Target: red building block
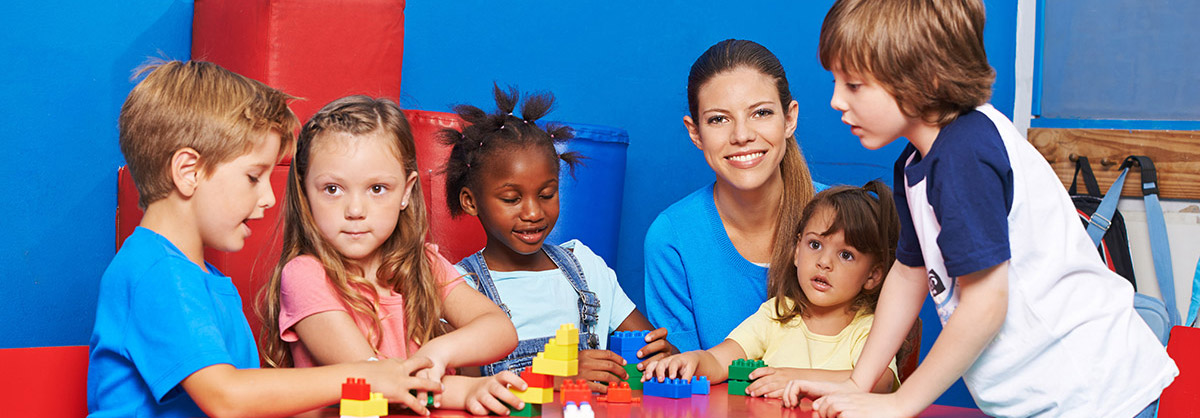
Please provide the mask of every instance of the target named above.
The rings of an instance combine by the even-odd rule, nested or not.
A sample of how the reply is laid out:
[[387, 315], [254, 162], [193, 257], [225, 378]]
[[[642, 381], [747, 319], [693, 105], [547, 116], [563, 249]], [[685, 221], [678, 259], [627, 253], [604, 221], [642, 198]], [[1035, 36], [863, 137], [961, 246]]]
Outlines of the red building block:
[[640, 403], [640, 398], [636, 398], [632, 397], [632, 390], [627, 382], [613, 382], [609, 384], [607, 395], [598, 397], [598, 400], [613, 403]]
[[344, 399], [366, 401], [370, 399], [370, 385], [365, 382], [365, 379], [361, 378], [348, 378], [345, 383], [342, 384], [342, 393], [341, 398]]
[[560, 390], [561, 394], [561, 403], [565, 405], [568, 402], [574, 402], [578, 404], [591, 401], [591, 391], [585, 380], [565, 380]]
[[554, 388], [554, 381], [553, 376], [535, 373], [530, 368], [526, 368], [524, 371], [520, 372], [519, 377], [524, 381], [525, 381], [530, 388]]

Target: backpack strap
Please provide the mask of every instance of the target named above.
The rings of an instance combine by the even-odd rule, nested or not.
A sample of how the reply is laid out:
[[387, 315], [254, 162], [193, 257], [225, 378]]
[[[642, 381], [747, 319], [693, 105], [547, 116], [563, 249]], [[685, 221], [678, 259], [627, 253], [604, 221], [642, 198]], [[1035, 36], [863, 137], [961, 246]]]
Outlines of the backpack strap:
[[1162, 297], [1167, 307], [1173, 326], [1181, 323], [1175, 295], [1174, 278], [1169, 241], [1163, 213], [1158, 197], [1157, 178], [1156, 170], [1149, 157], [1134, 155], [1125, 159], [1120, 168], [1127, 171], [1132, 165], [1137, 165], [1141, 168], [1142, 190], [1144, 199], [1151, 247], [1157, 279]]
[[1189, 324], [1193, 327], [1198, 327], [1197, 321], [1198, 311], [1200, 307], [1200, 260], [1198, 260], [1194, 277], [1192, 284], [1192, 296], [1187, 317], [1185, 324]]
[[1081, 172], [1083, 178], [1085, 187], [1088, 195], [1099, 197], [1102, 195], [1088, 159], [1086, 156], [1079, 156], [1076, 161], [1075, 173], [1072, 178], [1072, 182], [1068, 192], [1071, 195], [1077, 195], [1077, 182]]
[[[1096, 209], [1091, 216], [1088, 222], [1087, 232], [1094, 245], [1099, 246], [1105, 233], [1111, 225], [1111, 220], [1116, 210], [1117, 205], [1125, 180], [1129, 168], [1123, 163], [1121, 173], [1106, 193]], [[1081, 160], [1086, 157], [1080, 157]]]

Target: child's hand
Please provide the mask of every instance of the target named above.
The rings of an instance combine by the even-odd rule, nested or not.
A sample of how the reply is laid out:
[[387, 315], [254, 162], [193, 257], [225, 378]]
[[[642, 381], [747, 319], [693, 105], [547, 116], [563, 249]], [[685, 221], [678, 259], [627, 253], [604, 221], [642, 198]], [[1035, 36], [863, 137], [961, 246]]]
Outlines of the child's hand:
[[813, 402], [813, 411], [823, 417], [838, 417], [845, 418], [868, 417], [909, 417], [916, 416], [921, 412], [921, 408], [914, 408], [904, 404], [903, 399], [895, 394], [879, 394], [856, 391], [833, 394], [823, 397]]
[[619, 382], [628, 379], [628, 375], [623, 367], [626, 363], [622, 357], [611, 351], [595, 349], [597, 350], [579, 350], [579, 358], [577, 379], [582, 379], [587, 381], [590, 389], [594, 392], [607, 393], [607, 384], [611, 382]]
[[747, 392], [749, 396], [757, 397], [780, 398], [782, 397], [789, 382], [793, 380], [798, 380], [813, 379], [810, 374], [806, 373], [807, 369], [763, 367], [755, 370], [750, 373], [749, 378], [754, 381], [747, 388]]
[[785, 407], [796, 407], [800, 405], [800, 399], [807, 397], [814, 398], [821, 397], [837, 393], [863, 393], [854, 382], [849, 379], [839, 382], [815, 381], [801, 379], [788, 381], [781, 395]]
[[688, 352], [666, 357], [660, 360], [650, 361], [644, 365], [642, 381], [647, 381], [655, 377], [661, 382], [665, 378], [678, 378], [687, 380], [691, 378], [695, 372], [701, 360], [700, 355], [701, 352]]
[[645, 337], [646, 345], [638, 351], [637, 356], [644, 361], [638, 364], [638, 369], [643, 371], [648, 362], [661, 359], [667, 356], [679, 353], [678, 349], [668, 342], [666, 338], [668, 334], [667, 328], [658, 328], [648, 333]]
[[519, 390], [526, 390], [529, 386], [515, 374], [509, 371], [503, 371], [495, 375], [476, 378], [469, 378], [473, 381], [468, 390], [464, 409], [474, 415], [486, 415], [490, 413], [500, 415], [509, 415], [509, 408], [505, 405], [511, 405], [516, 408], [523, 408], [524, 404], [513, 392], [508, 389], [509, 386]]
[[369, 383], [391, 401], [402, 404], [406, 407], [421, 415], [429, 415], [425, 399], [419, 400], [409, 392], [418, 391], [422, 393], [440, 393], [444, 387], [441, 382], [414, 375], [429, 369], [432, 364], [428, 358], [421, 357], [407, 359], [402, 361], [397, 359], [385, 359], [376, 363], [372, 362], [366, 363], [375, 366], [370, 369], [377, 371], [377, 377], [367, 378]]
[[[433, 353], [426, 351], [419, 350], [409, 359], [426, 359], [431, 366], [417, 372], [415, 376], [437, 382], [441, 382], [446, 372], [447, 362], [439, 356]], [[433, 393], [421, 392], [417, 392], [417, 399], [422, 405], [426, 405], [428, 401], [428, 396], [433, 396], [433, 403], [434, 407], [441, 407], [441, 396], [440, 392]]]

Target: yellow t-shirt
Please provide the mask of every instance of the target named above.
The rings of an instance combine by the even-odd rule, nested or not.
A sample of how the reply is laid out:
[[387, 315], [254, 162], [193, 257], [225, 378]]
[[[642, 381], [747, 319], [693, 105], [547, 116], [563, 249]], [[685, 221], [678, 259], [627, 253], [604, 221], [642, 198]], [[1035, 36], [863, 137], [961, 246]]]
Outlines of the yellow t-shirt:
[[[873, 323], [874, 315], [861, 312], [837, 335], [820, 335], [809, 330], [799, 315], [784, 325], [775, 320], [775, 298], [771, 298], [761, 305], [757, 312], [745, 320], [726, 337], [739, 344], [749, 359], [762, 359], [769, 367], [784, 367], [832, 370], [852, 370], [857, 362]], [[894, 357], [888, 367], [896, 377], [897, 368]]]

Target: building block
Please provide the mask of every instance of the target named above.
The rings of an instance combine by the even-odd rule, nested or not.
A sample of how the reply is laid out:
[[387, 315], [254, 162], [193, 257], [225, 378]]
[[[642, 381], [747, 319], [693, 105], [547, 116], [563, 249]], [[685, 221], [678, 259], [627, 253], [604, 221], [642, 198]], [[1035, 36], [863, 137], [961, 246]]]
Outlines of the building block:
[[341, 399], [358, 400], [366, 401], [370, 399], [370, 387], [363, 378], [347, 378], [346, 382], [342, 384], [342, 392]]
[[572, 323], [571, 323], [561, 325], [559, 329], [556, 331], [555, 340], [561, 344], [567, 344], [571, 342], [578, 344], [579, 338], [579, 329]]
[[737, 380], [727, 380], [728, 388], [728, 394], [731, 395], [746, 396], [746, 388], [750, 385], [751, 381]]
[[532, 370], [536, 373], [555, 376], [575, 376], [578, 372], [578, 360], [570, 361], [550, 359], [545, 357], [544, 353], [538, 353], [532, 363]]
[[658, 397], [678, 399], [691, 397], [691, 387], [688, 381], [681, 379], [666, 379], [662, 382], [658, 382], [656, 378], [643, 383], [643, 396], [650, 397]]
[[541, 404], [552, 403], [554, 399], [554, 388], [540, 388], [530, 387], [524, 391], [520, 391], [510, 387], [509, 390], [516, 395], [521, 400], [528, 404]]
[[561, 403], [565, 404], [569, 402], [581, 403], [586, 402], [591, 400], [591, 391], [586, 380], [564, 380], [559, 390], [560, 394]]
[[381, 393], [370, 393], [369, 400], [342, 399], [340, 402], [340, 415], [343, 417], [373, 417], [384, 416], [388, 414], [388, 403]]
[[562, 418], [594, 418], [595, 416], [594, 412], [588, 402], [583, 402], [577, 405], [573, 402], [565, 404]]
[[548, 344], [545, 345], [543, 351], [546, 357], [552, 359], [569, 361], [578, 359], [578, 340], [573, 340], [576, 342], [569, 344], [559, 344], [560, 342], [555, 338], [551, 338]]
[[525, 417], [536, 417], [542, 415], [542, 404], [536, 404], [525, 402], [525, 408], [520, 409], [516, 409], [509, 406], [510, 416]]
[[554, 388], [554, 381], [553, 376], [543, 374], [535, 373], [531, 369], [527, 369], [520, 372], [519, 377], [531, 388]]
[[637, 369], [636, 364], [631, 363], [623, 366], [629, 377], [625, 382], [634, 390], [642, 390], [643, 387], [642, 382], [643, 373]]
[[703, 395], [709, 395], [711, 387], [709, 380], [706, 376], [693, 376], [690, 383], [691, 385], [691, 393], [694, 395], [698, 394]]
[[750, 381], [749, 374], [756, 369], [768, 366], [761, 360], [736, 359], [728, 368], [728, 379], [733, 380]]
[[648, 331], [618, 331], [610, 335], [608, 349], [619, 355], [627, 361], [625, 362], [635, 364], [641, 361], [637, 355], [637, 351], [645, 346], [644, 338], [648, 333]]
[[632, 397], [632, 391], [630, 385], [626, 382], [611, 382], [609, 384], [607, 394], [598, 397], [597, 400], [612, 403], [640, 403], [641, 399]]

